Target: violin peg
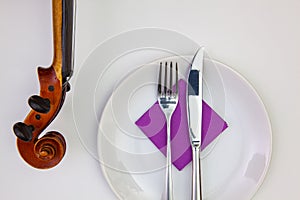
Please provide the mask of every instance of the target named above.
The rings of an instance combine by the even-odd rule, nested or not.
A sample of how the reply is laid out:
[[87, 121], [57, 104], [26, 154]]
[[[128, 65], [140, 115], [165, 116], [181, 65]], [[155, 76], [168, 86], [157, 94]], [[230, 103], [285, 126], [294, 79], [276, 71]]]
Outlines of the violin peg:
[[50, 109], [50, 103], [49, 99], [46, 99], [41, 97], [37, 95], [34, 95], [29, 98], [28, 103], [32, 109], [40, 113], [48, 113]]
[[22, 140], [28, 142], [32, 139], [33, 134], [31, 133], [34, 131], [34, 127], [31, 125], [29, 126], [22, 122], [17, 122], [19, 123], [14, 124], [13, 129], [14, 132], [17, 137]]

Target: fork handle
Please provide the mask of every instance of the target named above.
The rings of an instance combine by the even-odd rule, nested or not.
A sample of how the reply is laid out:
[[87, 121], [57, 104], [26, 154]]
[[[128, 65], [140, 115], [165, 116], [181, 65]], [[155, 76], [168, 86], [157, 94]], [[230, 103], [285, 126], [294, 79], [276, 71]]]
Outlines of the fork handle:
[[201, 171], [200, 154], [200, 144], [198, 147], [198, 145], [192, 147], [193, 151], [193, 157], [192, 174], [193, 172], [192, 181], [192, 200], [202, 200], [202, 196], [201, 181]]
[[165, 200], [173, 200], [173, 187], [172, 172], [172, 168], [171, 151], [171, 121], [171, 117], [167, 117], [167, 144], [166, 157], [167, 161], [166, 176], [166, 181], [164, 195], [163, 194]]

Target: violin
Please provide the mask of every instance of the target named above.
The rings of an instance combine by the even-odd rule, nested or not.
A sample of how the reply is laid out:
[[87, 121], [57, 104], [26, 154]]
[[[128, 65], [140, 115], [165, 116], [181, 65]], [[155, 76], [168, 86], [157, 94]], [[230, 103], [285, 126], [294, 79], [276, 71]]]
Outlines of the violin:
[[41, 134], [55, 118], [58, 114], [64, 102], [66, 94], [70, 89], [69, 81], [72, 75], [74, 67], [74, 56], [75, 0], [52, 0], [53, 40], [54, 44], [53, 47], [54, 51], [52, 64], [48, 67], [38, 67], [37, 70], [40, 87], [40, 94], [31, 96], [28, 100], [28, 103], [31, 108], [31, 110], [26, 117], [23, 122], [18, 122], [13, 125], [13, 131], [17, 138], [17, 148], [22, 158], [31, 166], [40, 169], [47, 169], [56, 166], [62, 159], [66, 150], [66, 141], [61, 133], [54, 131], [48, 132], [41, 137], [40, 136]]

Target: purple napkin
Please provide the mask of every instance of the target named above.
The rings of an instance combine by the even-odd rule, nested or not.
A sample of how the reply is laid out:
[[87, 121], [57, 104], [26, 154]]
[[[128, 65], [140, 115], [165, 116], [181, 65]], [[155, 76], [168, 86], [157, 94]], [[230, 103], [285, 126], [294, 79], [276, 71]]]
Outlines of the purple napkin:
[[[172, 162], [178, 170], [182, 170], [192, 159], [192, 150], [190, 144], [187, 119], [186, 100], [186, 82], [183, 80], [179, 80], [179, 102], [177, 107], [173, 114], [171, 125], [171, 135], [172, 157]], [[153, 106], [142, 115], [135, 123], [144, 133], [161, 152], [166, 156], [166, 122], [165, 117], [159, 106], [157, 101]], [[219, 135], [228, 127], [227, 123], [207, 104], [202, 100], [203, 106], [202, 131], [202, 143], [201, 147], [202, 151], [208, 145]]]

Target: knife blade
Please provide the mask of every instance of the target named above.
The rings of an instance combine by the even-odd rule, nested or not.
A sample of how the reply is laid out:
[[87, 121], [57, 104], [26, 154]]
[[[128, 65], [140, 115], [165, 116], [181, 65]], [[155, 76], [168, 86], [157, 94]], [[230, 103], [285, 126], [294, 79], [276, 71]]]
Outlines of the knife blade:
[[196, 53], [193, 59], [192, 64], [189, 71], [187, 89], [187, 109], [189, 132], [190, 140], [193, 152], [193, 177], [192, 200], [202, 200], [201, 177], [200, 154], [201, 141], [202, 129], [202, 85], [203, 67], [204, 49], [202, 46]]
[[204, 49], [203, 47], [198, 50], [193, 59], [188, 78], [188, 91], [187, 95], [188, 105], [188, 120], [190, 132], [190, 135], [191, 143], [197, 145], [201, 145], [201, 138], [202, 116], [202, 83], [203, 65]]

